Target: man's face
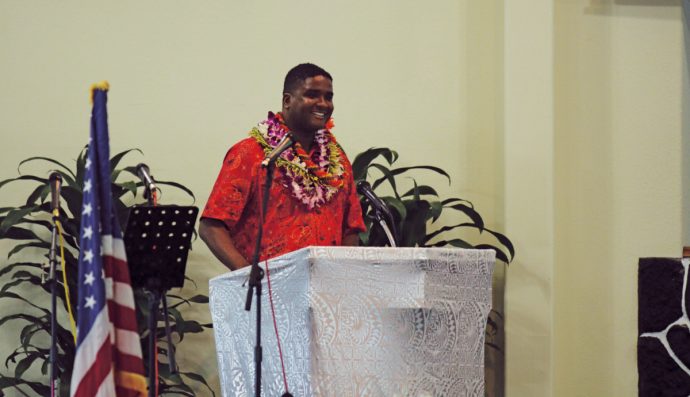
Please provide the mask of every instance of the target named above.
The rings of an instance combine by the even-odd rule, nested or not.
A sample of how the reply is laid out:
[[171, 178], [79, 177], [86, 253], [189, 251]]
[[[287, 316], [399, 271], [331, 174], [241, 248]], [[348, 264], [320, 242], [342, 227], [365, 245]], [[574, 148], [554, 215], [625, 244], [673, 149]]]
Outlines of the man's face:
[[285, 121], [289, 128], [295, 131], [306, 133], [315, 133], [317, 130], [325, 128], [326, 123], [331, 116], [334, 109], [333, 100], [333, 90], [331, 80], [324, 76], [314, 76], [305, 80], [302, 85], [298, 87], [291, 92], [283, 94], [283, 113]]

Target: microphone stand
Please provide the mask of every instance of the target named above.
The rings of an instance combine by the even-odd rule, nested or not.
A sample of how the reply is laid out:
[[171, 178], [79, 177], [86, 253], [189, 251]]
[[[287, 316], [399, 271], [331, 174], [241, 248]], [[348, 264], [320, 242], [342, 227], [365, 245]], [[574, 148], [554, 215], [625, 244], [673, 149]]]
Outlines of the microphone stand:
[[[260, 397], [261, 393], [262, 365], [261, 322], [261, 303], [262, 289], [261, 282], [264, 276], [264, 271], [259, 265], [260, 250], [263, 231], [264, 219], [267, 209], [270, 189], [273, 179], [273, 175], [277, 156], [269, 159], [266, 165], [266, 182], [263, 189], [261, 207], [261, 217], [258, 230], [256, 243], [253, 255], [251, 271], [249, 277], [247, 294], [246, 297], [245, 310], [250, 312], [252, 304], [252, 293], [256, 294], [256, 339], [254, 351], [255, 375], [255, 397]], [[292, 395], [287, 391], [281, 397], [292, 397]]]
[[44, 278], [43, 282], [49, 282], [51, 294], [51, 315], [50, 322], [51, 332], [50, 353], [49, 357], [50, 369], [50, 385], [51, 395], [55, 394], [56, 372], [57, 350], [57, 317], [56, 313], [57, 299], [57, 282], [55, 274], [56, 273], [57, 229], [57, 224], [59, 212], [54, 211], [53, 218], [51, 241], [49, 252], [48, 276], [45, 280], [45, 273], [41, 274]]
[[[172, 374], [178, 373], [177, 369], [174, 350], [171, 333], [167, 300], [165, 293], [165, 288], [162, 284], [159, 279], [149, 279], [147, 282], [147, 288], [149, 291], [149, 320], [148, 324], [149, 330], [149, 372], [148, 376], [149, 382], [149, 388], [148, 397], [155, 397], [158, 379], [156, 378], [157, 352], [156, 334], [158, 321], [157, 314], [162, 300], [166, 335], [169, 366]], [[156, 201], [154, 196], [155, 190], [151, 189], [149, 184], [144, 183], [144, 196], [147, 200], [150, 206], [156, 206]]]

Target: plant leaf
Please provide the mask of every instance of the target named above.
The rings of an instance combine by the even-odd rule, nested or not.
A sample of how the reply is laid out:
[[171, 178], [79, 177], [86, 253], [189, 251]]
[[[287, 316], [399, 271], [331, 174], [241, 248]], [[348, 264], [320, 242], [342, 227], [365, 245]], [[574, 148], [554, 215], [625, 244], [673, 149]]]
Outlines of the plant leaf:
[[439, 218], [441, 214], [443, 209], [443, 205], [441, 202], [437, 201], [431, 201], [430, 204], [431, 208], [432, 222], [435, 222]]
[[477, 228], [475, 224], [471, 223], [461, 223], [455, 225], [442, 227], [435, 231], [428, 234], [425, 239], [424, 242], [425, 243], [429, 241], [438, 235], [456, 228], [465, 227], [470, 227]]
[[214, 392], [206, 381], [204, 377], [198, 374], [191, 372], [181, 372], [181, 375], [183, 375], [197, 382], [202, 383], [206, 386], [213, 396], [215, 396], [215, 392]]
[[195, 200], [195, 196], [192, 191], [183, 185], [176, 182], [170, 181], [156, 181], [157, 186], [165, 185], [172, 186], [177, 188], [183, 191], [189, 195], [192, 199], [194, 204]]
[[14, 287], [21, 284], [25, 283], [29, 283], [35, 285], [40, 285], [40, 277], [29, 274], [19, 274], [22, 272], [18, 272], [12, 276], [20, 275], [11, 281], [5, 283], [0, 290], [0, 297], [5, 293]]
[[38, 185], [34, 190], [29, 196], [26, 201], [26, 206], [37, 205], [40, 198], [41, 202], [49, 194], [50, 190], [50, 185]]
[[463, 204], [453, 204], [455, 205], [444, 206], [444, 208], [451, 208], [462, 212], [470, 218], [473, 222], [480, 230], [484, 230], [484, 222], [481, 216], [478, 212], [471, 207]]
[[42, 239], [37, 236], [33, 231], [26, 229], [14, 226], [0, 234], [0, 238], [6, 238], [14, 240], [37, 240], [42, 241]]
[[5, 232], [11, 227], [19, 223], [21, 223], [24, 217], [38, 210], [40, 208], [37, 206], [23, 206], [9, 211], [0, 224], [0, 236], [4, 235]]
[[380, 197], [387, 205], [395, 210], [398, 214], [401, 220], [402, 219], [406, 218], [407, 214], [407, 210], [403, 202], [395, 197], [389, 196]]
[[43, 329], [38, 325], [36, 324], [27, 324], [22, 330], [20, 336], [20, 340], [23, 346], [26, 346], [30, 344], [30, 343], [32, 336]]
[[77, 188], [69, 186], [63, 186], [61, 190], [61, 197], [63, 198], [64, 202], [72, 215], [72, 217], [80, 219], [81, 215], [82, 204], [83, 196], [82, 191], [82, 187], [80, 186]]
[[[438, 197], [438, 195], [437, 191], [430, 186], [426, 185], [419, 185], [421, 186], [416, 186], [417, 191], [418, 191], [417, 195], [433, 195], [437, 197]], [[415, 194], [415, 188], [413, 188], [406, 192], [405, 194], [401, 195], [402, 198], [406, 197], [411, 196]]]
[[426, 222], [430, 208], [429, 202], [423, 200], [417, 201], [404, 201], [407, 209], [407, 216], [403, 223], [402, 246], [409, 247], [413, 247], [421, 244], [426, 234]]
[[469, 201], [464, 199], [456, 198], [450, 198], [448, 199], [442, 200], [442, 204], [445, 206], [449, 204], [457, 202], [458, 203], [464, 203], [469, 206], [469, 207], [474, 208], [474, 204]]
[[36, 176], [30, 175], [23, 175], [18, 177], [4, 180], [0, 182], [0, 188], [6, 184], [14, 181], [23, 180], [30, 180], [37, 181], [44, 185], [48, 183], [48, 182], [47, 178], [41, 178]]
[[352, 164], [353, 174], [353, 178], [357, 181], [366, 179], [367, 170], [374, 159], [379, 156], [383, 156], [388, 162], [390, 166], [395, 162], [398, 157], [397, 152], [387, 148], [370, 148], [356, 156]]
[[30, 243], [20, 244], [15, 246], [8, 254], [8, 259], [13, 255], [21, 251], [26, 248], [36, 248], [49, 249], [51, 245], [47, 242], [32, 242]]
[[461, 239], [453, 239], [451, 240], [443, 240], [435, 243], [430, 246], [433, 247], [440, 247], [444, 246], [449, 245], [456, 247], [470, 249], [475, 247], [467, 242]]
[[31, 382], [23, 379], [12, 377], [8, 377], [0, 374], [0, 391], [12, 387], [19, 393], [20, 393], [24, 396], [30, 396], [18, 387], [21, 385], [25, 385], [31, 388], [37, 395], [42, 396], [46, 396], [50, 395], [50, 391], [49, 387], [38, 382]]
[[66, 166], [60, 162], [54, 159], [46, 157], [40, 156], [35, 156], [26, 159], [20, 162], [18, 166], [17, 170], [21, 175], [21, 173], [20, 169], [23, 164], [33, 161], [38, 160], [43, 160], [52, 163], [61, 167], [66, 171], [69, 173], [72, 178], [76, 178], [76, 175]]
[[31, 323], [43, 323], [46, 317], [38, 317], [33, 315], [22, 313], [16, 313], [0, 318], [0, 326], [9, 321], [16, 320], [24, 320]]
[[371, 164], [370, 167], [376, 168], [383, 173], [384, 176], [376, 180], [372, 185], [372, 189], [376, 189], [379, 185], [385, 181], [388, 181], [390, 184], [396, 197], [396, 198], [400, 199], [400, 196], [397, 190], [396, 182], [394, 176], [391, 171], [387, 168], [381, 165], [377, 164]]
[[29, 300], [21, 296], [20, 295], [10, 291], [3, 291], [1, 292], [0, 293], [0, 299], [5, 298], [18, 299], [27, 303], [37, 309], [41, 311], [46, 315], [50, 314], [50, 311], [41, 307], [36, 305]]
[[136, 151], [143, 155], [143, 153], [140, 149], [136, 148], [132, 148], [121, 152], [113, 156], [110, 160], [110, 169], [114, 171], [117, 167], [117, 166], [123, 157], [129, 153], [133, 151]]
[[[457, 228], [461, 227], [465, 227], [477, 229], [481, 232], [488, 232], [493, 236], [507, 249], [510, 256], [510, 260], [506, 260], [499, 258], [507, 263], [510, 263], [513, 259], [515, 255], [515, 250], [513, 245], [510, 239], [504, 235], [500, 233], [490, 229], [486, 228], [480, 229], [477, 225], [470, 223], [463, 223], [455, 225], [443, 227], [436, 231], [428, 235], [425, 243], [441, 233]], [[503, 257], [507, 258], [504, 252]]]
[[36, 269], [40, 269], [42, 265], [38, 263], [24, 262], [16, 262], [18, 263], [13, 263], [5, 266], [5, 267], [0, 269], [0, 277], [8, 273], [14, 269], [16, 268], [23, 267], [28, 267]]
[[75, 163], [76, 169], [76, 173], [75, 180], [78, 186], [82, 186], [85, 172], [86, 155], [88, 149], [88, 145], [85, 145], [80, 151]]
[[117, 197], [122, 197], [128, 192], [132, 193], [133, 196], [136, 197], [137, 189], [138, 184], [132, 181], [125, 182], [114, 184], [119, 189], [113, 189], [113, 195]]
[[491, 249], [495, 251], [496, 253], [496, 258], [506, 263], [510, 263], [505, 253], [498, 248], [492, 245], [488, 244], [480, 244], [475, 246], [476, 249]]

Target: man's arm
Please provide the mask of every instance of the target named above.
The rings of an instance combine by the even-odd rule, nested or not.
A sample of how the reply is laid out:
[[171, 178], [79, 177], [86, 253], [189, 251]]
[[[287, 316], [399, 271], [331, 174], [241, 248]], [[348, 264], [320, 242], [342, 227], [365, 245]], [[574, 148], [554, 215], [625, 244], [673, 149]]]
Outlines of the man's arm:
[[201, 218], [199, 229], [199, 234], [201, 238], [207, 245], [215, 256], [219, 260], [227, 267], [231, 270], [235, 270], [249, 265], [249, 263], [236, 248], [233, 240], [228, 230], [223, 222], [219, 220], [208, 218]]

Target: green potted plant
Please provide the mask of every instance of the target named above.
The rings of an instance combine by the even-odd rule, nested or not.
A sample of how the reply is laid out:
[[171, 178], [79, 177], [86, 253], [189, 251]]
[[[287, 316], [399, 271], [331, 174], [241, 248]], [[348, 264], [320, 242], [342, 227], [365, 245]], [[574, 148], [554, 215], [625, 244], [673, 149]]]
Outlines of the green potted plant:
[[[41, 282], [42, 267], [49, 247], [51, 224], [50, 203], [46, 201], [50, 192], [47, 177], [21, 173], [22, 166], [31, 162], [41, 162], [57, 171], [63, 178], [60, 215], [63, 228], [66, 277], [69, 288], [72, 307], [76, 307], [75, 297], [78, 268], [79, 234], [86, 147], [78, 155], [73, 169], [58, 161], [47, 157], [31, 157], [19, 163], [20, 176], [0, 182], [0, 189], [26, 182], [35, 185], [23, 205], [0, 207], [0, 241], [12, 244], [5, 261], [0, 262], [0, 305], [10, 313], [0, 315], [0, 329], [11, 324], [22, 324], [19, 333], [10, 337], [2, 330], [5, 342], [13, 337], [18, 345], [5, 359], [5, 371], [0, 371], [0, 393], [11, 390], [13, 395], [44, 396], [49, 394], [48, 382], [50, 315], [49, 306], [50, 286]], [[130, 149], [114, 155], [110, 160], [113, 203], [121, 225], [125, 225], [129, 208], [144, 201], [136, 192], [143, 185], [137, 180], [135, 166], [119, 167], [124, 156], [139, 149]], [[66, 319], [67, 302], [62, 284], [62, 269], [58, 267], [56, 277], [61, 285], [57, 288], [59, 304], [57, 335], [57, 374], [59, 381], [59, 396], [69, 396], [69, 387], [75, 350], [73, 337]], [[164, 338], [165, 330], [163, 317], [160, 313], [157, 327], [159, 366], [159, 394], [194, 396], [195, 392], [189, 385], [189, 380], [202, 384], [215, 395], [201, 375], [189, 372], [170, 373], [166, 364], [159, 358], [176, 346], [167, 346]], [[211, 325], [185, 319], [180, 310], [182, 305], [208, 304], [208, 297], [200, 294], [190, 297], [167, 293], [169, 317], [173, 333], [180, 343], [187, 334], [202, 332]], [[134, 291], [141, 336], [146, 334], [147, 298], [142, 291]], [[183, 185], [169, 181], [158, 181], [158, 185], [167, 185], [181, 190], [194, 199], [193, 193]], [[144, 364], [148, 365], [147, 350], [144, 345]]]
[[[463, 248], [483, 248], [495, 250], [497, 259], [509, 263], [513, 259], [515, 252], [512, 242], [503, 234], [485, 227], [484, 220], [470, 201], [459, 198], [440, 199], [436, 190], [428, 185], [418, 185], [416, 179], [412, 178], [413, 187], [401, 194], [398, 189], [400, 184], [397, 178], [402, 176], [406, 177], [412, 172], [418, 170], [430, 171], [445, 176], [450, 184], [449, 174], [437, 167], [427, 165], [404, 167], [392, 167], [398, 158], [397, 152], [388, 148], [371, 148], [357, 155], [352, 164], [354, 180], [358, 181], [372, 178], [371, 185], [373, 190], [387, 183], [393, 195], [380, 196], [391, 208], [396, 228], [401, 236], [400, 246], [409, 247], [430, 247], [451, 246]], [[361, 242], [367, 246], [384, 246], [388, 240], [380, 228], [371, 228], [374, 221], [373, 210], [363, 198], [361, 202], [368, 231], [360, 235]], [[464, 214], [467, 220], [458, 224], [432, 228], [444, 210], [452, 210]], [[471, 230], [489, 234], [495, 243], [472, 243], [455, 232]], [[386, 159], [387, 165], [374, 161], [380, 158]], [[380, 175], [374, 179], [371, 170], [376, 170]]]

